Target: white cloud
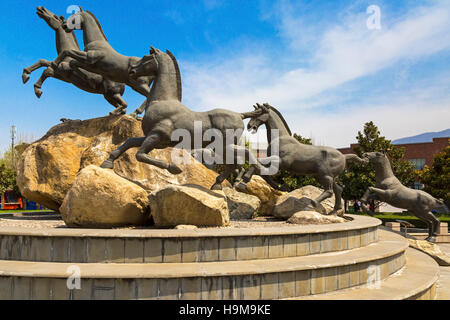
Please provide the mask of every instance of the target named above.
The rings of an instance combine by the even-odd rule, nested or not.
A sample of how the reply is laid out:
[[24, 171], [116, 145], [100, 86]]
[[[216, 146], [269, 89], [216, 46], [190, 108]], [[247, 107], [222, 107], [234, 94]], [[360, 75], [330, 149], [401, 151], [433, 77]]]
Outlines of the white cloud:
[[[208, 63], [201, 61], [182, 61], [186, 105], [204, 110], [214, 107], [223, 107], [238, 111], [244, 111], [257, 101], [262, 102], [267, 101], [279, 107], [282, 112], [289, 112], [289, 123], [304, 124], [307, 118], [309, 124], [304, 135], [313, 134], [317, 142], [337, 146], [353, 142], [356, 132], [361, 129], [364, 122], [372, 119], [396, 139], [397, 137], [393, 117], [410, 114], [409, 123], [404, 123], [405, 128], [402, 132], [413, 134], [432, 129], [442, 123], [442, 112], [448, 115], [450, 95], [446, 94], [443, 98], [447, 107], [423, 101], [421, 105], [417, 104], [417, 97], [412, 96], [412, 92], [404, 92], [409, 100], [399, 105], [380, 102], [374, 107], [373, 97], [368, 97], [371, 104], [362, 100], [360, 110], [349, 113], [350, 108], [335, 111], [331, 114], [316, 114], [310, 110], [328, 105], [333, 97], [326, 93], [350, 81], [375, 74], [380, 71], [406, 61], [413, 65], [415, 60], [426, 57], [450, 48], [450, 2], [439, 2], [427, 7], [412, 8], [402, 17], [383, 23], [382, 30], [367, 30], [366, 25], [367, 16], [365, 12], [349, 14], [334, 25], [329, 25], [327, 29], [316, 35], [315, 45], [311, 45], [311, 39], [295, 36], [301, 34], [298, 29], [304, 25], [301, 17], [296, 21], [283, 5], [277, 14], [281, 18], [280, 31], [285, 39], [289, 40], [289, 48], [282, 52], [272, 52], [262, 48], [250, 48], [242, 53], [224, 57], [222, 52], [216, 57], [211, 57]], [[296, 55], [310, 49], [308, 68], [296, 66], [292, 61], [299, 61]], [[430, 111], [423, 115], [421, 107], [425, 106]], [[386, 92], [384, 98], [388, 99], [390, 93]], [[291, 68], [284, 68], [291, 63]]]
[[[297, 107], [298, 102], [351, 80], [374, 73], [404, 59], [412, 59], [428, 55], [450, 48], [450, 5], [411, 10], [411, 14], [389, 28], [385, 27], [382, 31], [368, 30], [365, 26], [366, 15], [359, 15], [348, 17], [345, 25], [337, 25], [320, 36], [318, 48], [313, 57], [313, 67], [309, 69], [294, 68], [282, 74], [277, 69], [277, 64], [281, 65], [285, 52], [274, 57], [267, 54], [265, 57], [262, 48], [257, 55], [249, 54], [245, 56], [228, 57], [216, 60], [214, 64], [204, 64], [196, 62], [184, 62], [186, 72], [184, 82], [202, 107], [219, 103], [225, 105], [246, 105], [257, 100], [269, 100], [285, 107]], [[290, 22], [291, 27], [295, 27], [294, 23]], [[288, 16], [289, 22], [293, 18]]]

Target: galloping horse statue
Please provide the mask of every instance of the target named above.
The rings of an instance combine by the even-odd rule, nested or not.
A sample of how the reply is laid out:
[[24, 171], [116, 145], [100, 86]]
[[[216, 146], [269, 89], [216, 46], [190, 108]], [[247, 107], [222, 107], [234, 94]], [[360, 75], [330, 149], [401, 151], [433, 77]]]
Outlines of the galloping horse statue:
[[417, 190], [405, 187], [394, 175], [390, 159], [384, 152], [369, 152], [362, 155], [363, 158], [374, 164], [375, 168], [376, 186], [368, 188], [361, 200], [365, 205], [362, 206], [363, 211], [373, 215], [373, 213], [368, 210], [366, 205], [370, 199], [378, 200], [399, 208], [406, 209], [428, 225], [429, 234], [426, 240], [433, 242], [440, 228], [440, 222], [431, 211], [436, 208], [444, 206], [444, 201], [436, 199], [427, 193], [421, 190]]
[[[113, 168], [115, 160], [128, 149], [135, 147], [140, 147], [135, 157], [138, 161], [166, 169], [173, 174], [178, 174], [182, 170], [175, 164], [170, 164], [164, 161], [152, 158], [147, 154], [154, 149], [162, 149], [168, 147], [176, 147], [180, 141], [172, 141], [172, 135], [176, 129], [181, 129], [187, 130], [191, 137], [195, 137], [195, 122], [201, 122], [202, 138], [206, 130], [213, 129], [218, 131], [223, 137], [227, 136], [227, 131], [239, 132], [232, 141], [224, 141], [223, 150], [213, 150], [223, 156], [227, 152], [245, 154], [250, 163], [254, 163], [258, 170], [264, 169], [248, 149], [237, 144], [244, 129], [244, 121], [245, 115], [223, 109], [217, 109], [205, 112], [195, 112], [189, 109], [181, 103], [181, 77], [176, 59], [169, 51], [163, 52], [152, 47], [149, 55], [143, 57], [140, 63], [130, 69], [130, 73], [134, 76], [157, 75], [147, 100], [147, 104], [142, 122], [142, 127], [145, 137], [138, 137], [127, 140], [122, 146], [110, 153], [109, 158], [102, 163], [101, 168]], [[221, 189], [221, 183], [232, 174], [239, 166], [236, 161], [231, 164], [226, 164], [225, 169], [217, 178], [211, 189]], [[202, 148], [206, 149], [210, 143], [202, 140]], [[193, 143], [195, 139], [191, 139], [191, 151], [198, 147]]]
[[[150, 87], [154, 79], [152, 76], [131, 76], [129, 72], [130, 68], [140, 62], [140, 58], [136, 57], [131, 57], [123, 55], [114, 50], [108, 42], [99, 22], [95, 16], [90, 11], [83, 11], [80, 6], [80, 11], [73, 14], [69, 19], [64, 22], [63, 27], [66, 32], [72, 32], [72, 28], [68, 26], [68, 21], [77, 21], [75, 27], [83, 30], [83, 39], [85, 47], [84, 51], [74, 48], [63, 50], [55, 60], [56, 65], [62, 62], [66, 57], [70, 57], [75, 60], [70, 64], [75, 68], [81, 68], [99, 74], [107, 79], [128, 85], [134, 90], [146, 97], [150, 94]], [[130, 115], [134, 117], [143, 112], [146, 102], [144, 102], [141, 106]]]
[[[127, 107], [127, 103], [122, 98], [125, 88], [123, 84], [108, 80], [97, 74], [92, 73], [82, 69], [71, 68], [72, 58], [66, 56], [58, 65], [54, 62], [42, 59], [33, 65], [23, 70], [22, 79], [24, 84], [28, 81], [30, 73], [40, 68], [45, 66], [46, 70], [42, 74], [38, 81], [34, 85], [35, 94], [39, 99], [42, 94], [42, 84], [49, 76], [73, 84], [79, 88], [90, 93], [103, 94], [106, 100], [116, 108], [111, 114], [120, 114], [124, 113]], [[55, 31], [56, 39], [56, 47], [58, 54], [66, 50], [80, 50], [74, 32], [66, 33], [63, 29], [63, 24], [65, 21], [63, 16], [59, 17], [40, 5], [37, 9], [37, 15], [41, 18]]]
[[[345, 155], [333, 148], [327, 147], [306, 145], [301, 143], [293, 137], [289, 128], [285, 120], [279, 111], [268, 104], [257, 104], [249, 122], [247, 126], [248, 131], [255, 133], [261, 125], [265, 124], [267, 131], [268, 148], [267, 153], [270, 156], [272, 147], [276, 143], [278, 143], [279, 149], [279, 155], [274, 155], [268, 158], [279, 162], [279, 168], [300, 175], [311, 175], [317, 178], [318, 182], [323, 186], [324, 192], [317, 198], [313, 200], [313, 205], [317, 207], [319, 203], [335, 194], [335, 204], [332, 213], [342, 215], [342, 187], [335, 182], [336, 177], [343, 172], [348, 161], [354, 161], [365, 163], [366, 161], [353, 154]], [[272, 130], [278, 130], [278, 137], [272, 137]]]

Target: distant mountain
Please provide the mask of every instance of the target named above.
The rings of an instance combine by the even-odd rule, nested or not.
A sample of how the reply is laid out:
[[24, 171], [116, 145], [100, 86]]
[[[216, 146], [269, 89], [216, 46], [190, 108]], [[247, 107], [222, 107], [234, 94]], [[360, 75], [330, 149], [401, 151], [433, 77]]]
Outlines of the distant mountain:
[[433, 137], [434, 138], [445, 137], [450, 137], [450, 129], [448, 129], [438, 132], [433, 132], [425, 133], [410, 137], [403, 138], [392, 141], [393, 144], [404, 144], [415, 143], [432, 142]]

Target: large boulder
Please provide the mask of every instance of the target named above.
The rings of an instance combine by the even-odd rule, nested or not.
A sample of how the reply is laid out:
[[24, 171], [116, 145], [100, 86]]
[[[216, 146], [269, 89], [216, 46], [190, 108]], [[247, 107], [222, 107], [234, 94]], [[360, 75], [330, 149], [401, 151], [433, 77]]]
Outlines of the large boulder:
[[[80, 170], [92, 164], [98, 166], [108, 157], [110, 152], [132, 137], [143, 137], [141, 122], [129, 116], [110, 116], [82, 121], [78, 120], [64, 122], [53, 127], [40, 139], [29, 146], [23, 153], [18, 164], [18, 171], [17, 182], [22, 195], [28, 199], [38, 202], [48, 208], [55, 210], [59, 209], [77, 174]], [[166, 170], [136, 161], [135, 156], [137, 149], [130, 149], [115, 162], [114, 172], [118, 175], [139, 185], [149, 192], [155, 191], [168, 185], [197, 184], [209, 189], [214, 183], [218, 173], [208, 169], [189, 155], [186, 151], [174, 150], [191, 159], [191, 163], [179, 165], [183, 171], [180, 175], [173, 175]], [[151, 151], [150, 156], [171, 162], [172, 147], [161, 150]], [[223, 186], [229, 185], [226, 181]]]
[[247, 194], [255, 196], [260, 199], [261, 203], [259, 210], [259, 215], [268, 216], [272, 214], [273, 208], [279, 197], [287, 193], [282, 191], [277, 190], [271, 187], [264, 179], [257, 175], [253, 175], [251, 180], [246, 184], [246, 189], [242, 191]]
[[64, 221], [69, 227], [80, 227], [105, 228], [129, 226], [140, 226], [149, 224], [150, 220], [150, 214], [148, 196], [147, 192], [143, 189], [135, 184], [117, 175], [111, 170], [103, 169], [93, 165], [90, 165], [79, 172], [75, 179], [60, 208], [61, 214]]
[[223, 190], [227, 200], [231, 220], [246, 219], [250, 219], [257, 214], [261, 204], [260, 198], [245, 193], [239, 192], [233, 188], [225, 187]]
[[315, 211], [324, 214], [329, 214], [333, 210], [335, 202], [335, 197], [333, 196], [323, 201], [315, 207], [312, 203], [312, 200], [318, 197], [322, 194], [323, 190], [314, 186], [308, 185], [278, 197], [274, 206], [272, 214], [276, 217], [284, 219], [288, 219], [295, 213], [301, 211]]
[[197, 185], [188, 185], [182, 186], [170, 185], [160, 190], [150, 194], [149, 198], [152, 215], [155, 226], [162, 227], [175, 227], [179, 225], [212, 226], [229, 226], [230, 220], [226, 197], [220, 191], [216, 192]]
[[324, 215], [314, 211], [301, 211], [293, 214], [287, 221], [288, 223], [304, 225], [316, 225], [323, 224], [340, 223], [347, 222], [347, 220], [341, 217], [336, 216], [332, 215]]

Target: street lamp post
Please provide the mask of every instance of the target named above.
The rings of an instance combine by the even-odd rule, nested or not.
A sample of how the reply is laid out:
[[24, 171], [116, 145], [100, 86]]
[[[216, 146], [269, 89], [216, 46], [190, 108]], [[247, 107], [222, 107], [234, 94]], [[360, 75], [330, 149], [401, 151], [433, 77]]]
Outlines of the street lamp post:
[[16, 127], [17, 126], [13, 125], [10, 127], [11, 141], [12, 165], [14, 169], [16, 168], [15, 163], [15, 147], [16, 131]]

